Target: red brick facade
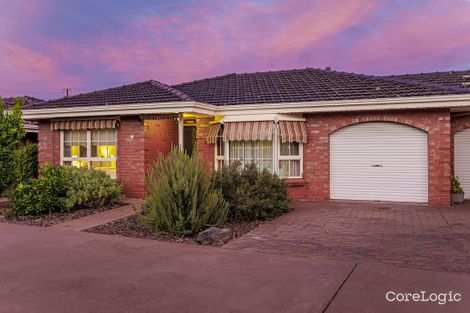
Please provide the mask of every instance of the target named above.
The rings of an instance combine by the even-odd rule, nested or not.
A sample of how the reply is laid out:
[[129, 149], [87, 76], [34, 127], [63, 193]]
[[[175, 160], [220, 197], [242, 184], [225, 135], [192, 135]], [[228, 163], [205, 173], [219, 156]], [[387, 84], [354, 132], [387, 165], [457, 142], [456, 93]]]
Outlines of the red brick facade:
[[60, 132], [51, 130], [50, 124], [50, 120], [42, 120], [39, 122], [38, 143], [38, 160], [40, 164], [51, 163], [56, 165], [60, 165]]
[[[399, 123], [415, 127], [424, 131], [428, 134], [428, 143], [429, 203], [433, 205], [450, 205], [449, 183], [452, 175], [452, 134], [470, 126], [470, 116], [462, 116], [451, 120], [449, 110], [442, 110], [365, 112], [347, 113], [314, 114], [306, 115], [306, 125], [308, 136], [308, 142], [304, 144], [304, 179], [289, 179], [289, 192], [292, 198], [297, 199], [324, 201], [329, 200], [329, 148], [329, 137], [331, 133], [343, 127], [359, 123], [379, 121]], [[144, 184], [146, 169], [153, 164], [159, 153], [168, 153], [173, 145], [178, 145], [178, 124], [173, 120], [143, 120], [138, 117], [122, 117], [117, 132], [118, 147], [117, 170], [118, 177], [123, 186], [126, 196], [140, 198], [144, 196]], [[60, 164], [60, 145], [59, 132], [50, 130], [49, 121], [40, 121], [39, 126], [39, 159], [41, 163], [50, 162], [56, 164]], [[214, 145], [207, 144], [206, 140], [209, 124], [212, 118], [198, 118], [196, 135], [198, 152], [201, 158], [209, 164], [210, 169], [214, 170]]]
[[144, 122], [138, 117], [122, 117], [120, 123], [117, 135], [117, 175], [119, 180], [123, 187], [123, 191], [127, 197], [144, 198], [145, 167], [145, 145]]
[[428, 133], [429, 199], [429, 204], [436, 205], [450, 205], [450, 194], [449, 185], [452, 171], [451, 162], [451, 138], [450, 115], [449, 110], [443, 110], [429, 111], [394, 111], [375, 113], [348, 113], [320, 114], [307, 116], [306, 124], [308, 135], [308, 141], [304, 146], [304, 177], [307, 188], [307, 200], [329, 200], [329, 159], [329, 135], [340, 128], [359, 123], [376, 121], [393, 122], [412, 126], [420, 129]]
[[199, 155], [202, 161], [207, 163], [210, 171], [214, 171], [215, 153], [215, 148], [213, 144], [207, 144], [207, 138], [210, 122], [214, 119], [211, 117], [209, 118], [201, 118], [197, 120], [197, 126], [196, 135], [197, 147]]
[[178, 125], [176, 121], [172, 119], [166, 119], [162, 120], [145, 120], [144, 132], [145, 136], [145, 163], [147, 168], [153, 165], [160, 153], [165, 154], [169, 153], [172, 148], [173, 147], [178, 145]]

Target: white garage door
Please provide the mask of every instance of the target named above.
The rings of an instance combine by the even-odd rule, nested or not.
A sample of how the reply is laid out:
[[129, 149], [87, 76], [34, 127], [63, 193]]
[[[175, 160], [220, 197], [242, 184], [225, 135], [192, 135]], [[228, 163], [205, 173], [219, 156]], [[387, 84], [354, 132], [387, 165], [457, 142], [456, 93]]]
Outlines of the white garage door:
[[458, 176], [465, 193], [466, 197], [470, 196], [470, 129], [467, 128], [462, 131], [455, 134], [454, 137], [454, 175]]
[[394, 123], [370, 122], [349, 126], [330, 134], [330, 199], [373, 200], [411, 202], [428, 202], [428, 163], [427, 136], [425, 132], [409, 126]]

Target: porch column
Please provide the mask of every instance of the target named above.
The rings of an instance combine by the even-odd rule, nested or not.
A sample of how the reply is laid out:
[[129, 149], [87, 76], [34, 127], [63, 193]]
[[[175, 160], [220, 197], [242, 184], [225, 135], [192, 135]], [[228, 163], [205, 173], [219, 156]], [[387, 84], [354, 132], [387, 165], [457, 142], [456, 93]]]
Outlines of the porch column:
[[183, 113], [179, 113], [178, 118], [178, 145], [181, 151], [184, 149], [184, 124]]

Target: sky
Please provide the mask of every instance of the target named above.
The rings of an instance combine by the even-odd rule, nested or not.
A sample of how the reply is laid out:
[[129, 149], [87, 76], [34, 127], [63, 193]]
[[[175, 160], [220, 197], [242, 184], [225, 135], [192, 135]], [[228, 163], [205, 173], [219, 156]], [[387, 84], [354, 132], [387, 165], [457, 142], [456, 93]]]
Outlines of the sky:
[[324, 0], [270, 1], [264, 0], [220, 1], [159, 0], [0, 0], [0, 96], [30, 95], [46, 99], [62, 97], [64, 88], [72, 88], [72, 95], [152, 79], [171, 84], [226, 74], [311, 67], [322, 68], [329, 66], [335, 70], [376, 75], [470, 69], [470, 0]]

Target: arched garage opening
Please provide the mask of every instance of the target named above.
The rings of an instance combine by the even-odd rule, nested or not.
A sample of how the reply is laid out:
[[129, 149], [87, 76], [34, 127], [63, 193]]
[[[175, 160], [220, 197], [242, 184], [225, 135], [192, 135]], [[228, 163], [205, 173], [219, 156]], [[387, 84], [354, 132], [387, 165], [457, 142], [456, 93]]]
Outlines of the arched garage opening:
[[414, 202], [428, 202], [428, 142], [427, 133], [414, 127], [396, 123], [386, 122], [367, 122], [344, 127], [330, 134], [330, 199]]

